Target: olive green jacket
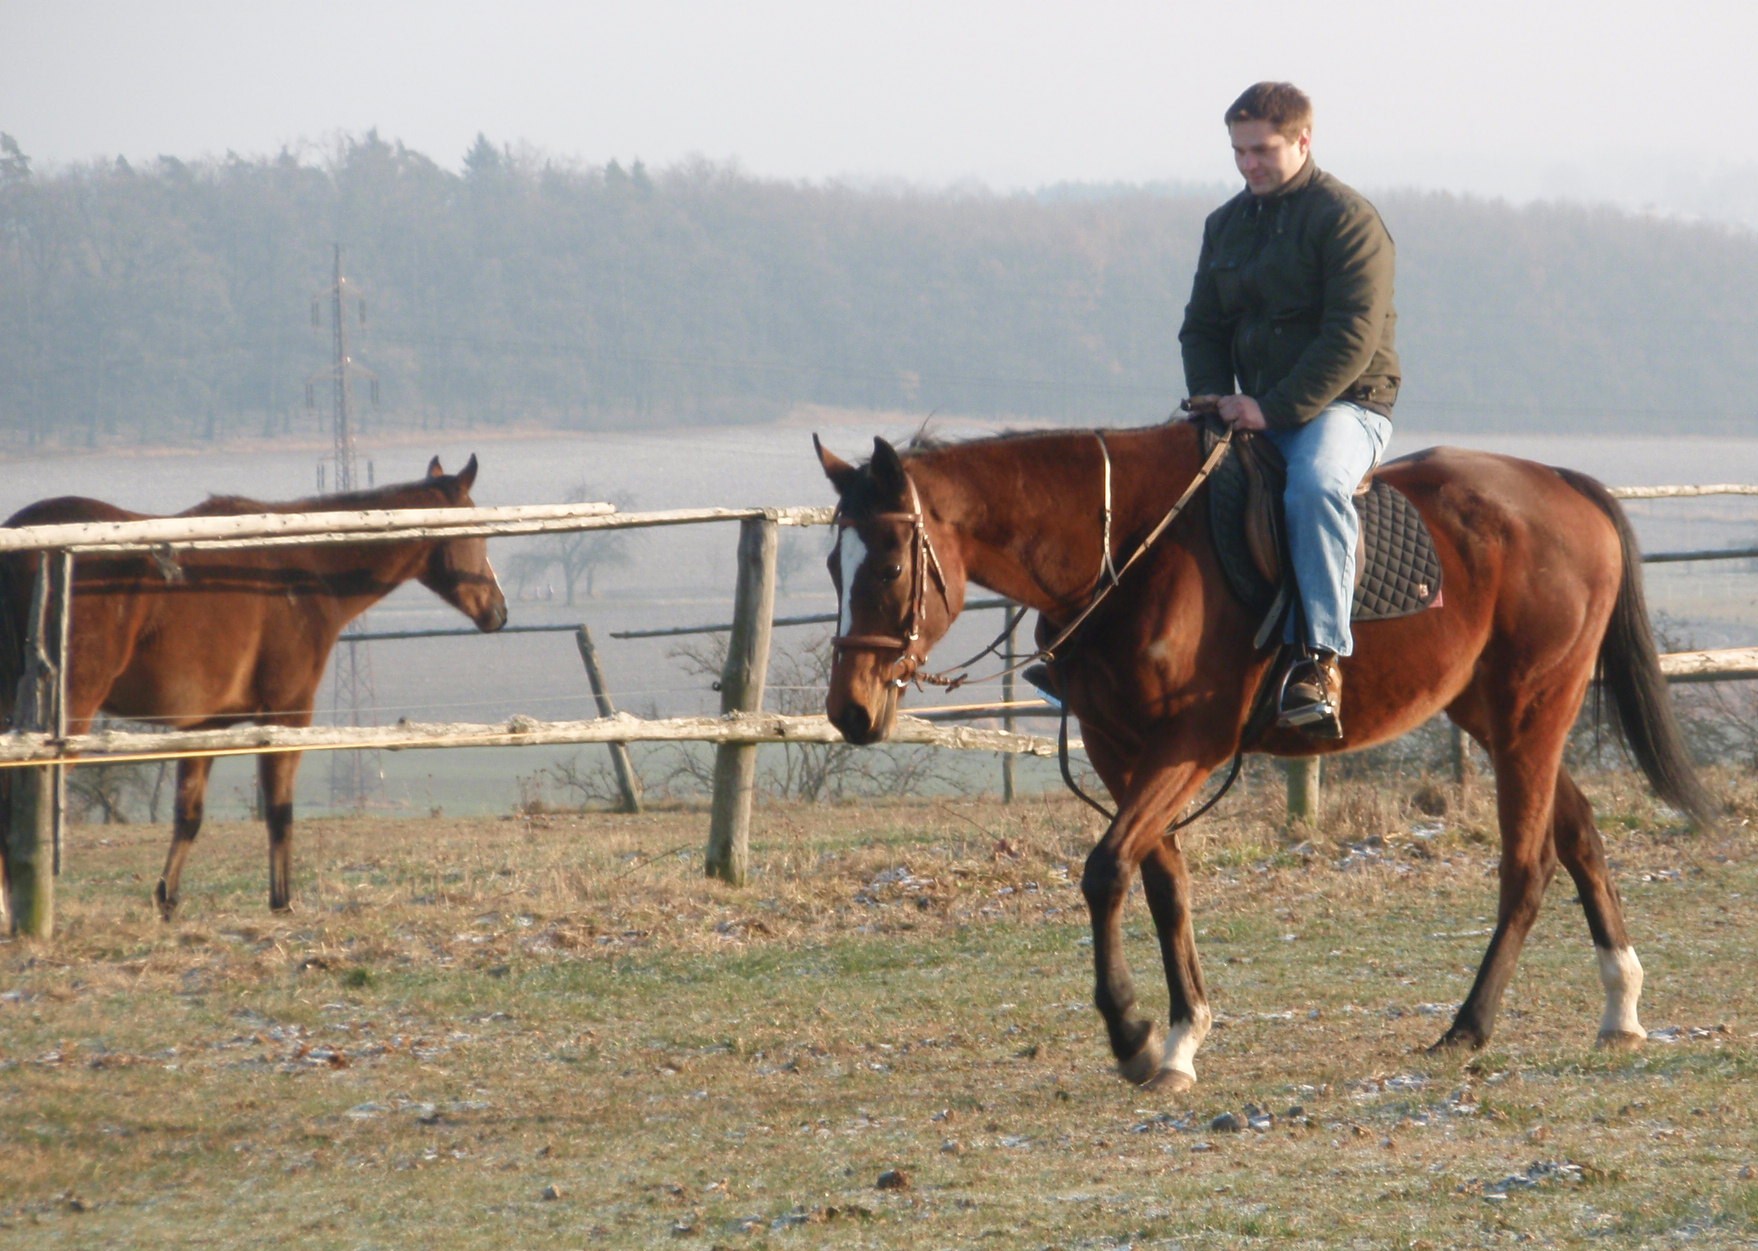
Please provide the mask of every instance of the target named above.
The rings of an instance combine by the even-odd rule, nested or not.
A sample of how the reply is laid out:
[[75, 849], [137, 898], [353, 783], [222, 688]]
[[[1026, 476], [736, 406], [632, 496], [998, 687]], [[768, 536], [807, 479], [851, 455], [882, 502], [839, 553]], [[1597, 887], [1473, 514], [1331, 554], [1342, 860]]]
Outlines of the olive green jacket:
[[1192, 294], [1179, 335], [1189, 395], [1245, 394], [1256, 399], [1270, 426], [1289, 427], [1308, 421], [1334, 400], [1346, 397], [1389, 417], [1401, 380], [1395, 347], [1394, 244], [1374, 206], [1352, 189], [1318, 169], [1312, 159], [1280, 190], [1262, 198], [1244, 190], [1207, 218]]

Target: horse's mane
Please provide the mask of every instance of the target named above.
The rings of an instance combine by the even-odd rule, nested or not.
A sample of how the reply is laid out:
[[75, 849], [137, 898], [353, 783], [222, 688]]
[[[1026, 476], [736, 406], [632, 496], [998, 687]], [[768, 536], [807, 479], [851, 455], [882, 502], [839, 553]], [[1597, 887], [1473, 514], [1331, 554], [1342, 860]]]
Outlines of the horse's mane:
[[269, 502], [238, 495], [211, 495], [201, 503], [179, 515], [188, 517], [207, 516], [226, 516], [262, 513], [330, 512], [363, 511], [391, 507], [407, 507], [398, 497], [438, 494], [444, 496], [449, 494], [439, 487], [442, 479], [434, 478], [353, 491], [305, 497], [288, 501]]
[[1085, 427], [1011, 428], [992, 433], [975, 435], [961, 439], [947, 438], [929, 433], [926, 422], [898, 449], [904, 453], [928, 453], [960, 446], [1062, 436], [1123, 433], [1135, 432], [1155, 427]]
[[899, 448], [900, 452], [908, 453], [937, 451], [960, 445], [1028, 438], [1061, 433], [1075, 433], [1077, 428], [1011, 428], [992, 433], [975, 435], [960, 439], [944, 437], [929, 431], [930, 415], [921, 425]]

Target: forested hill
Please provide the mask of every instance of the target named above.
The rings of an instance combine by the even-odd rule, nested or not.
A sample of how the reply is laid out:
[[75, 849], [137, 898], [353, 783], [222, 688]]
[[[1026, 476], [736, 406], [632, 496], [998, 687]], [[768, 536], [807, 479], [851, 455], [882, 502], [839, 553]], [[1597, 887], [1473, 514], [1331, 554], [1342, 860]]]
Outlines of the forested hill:
[[[1225, 189], [1066, 188], [1025, 196], [766, 182], [717, 165], [583, 167], [479, 140], [459, 174], [371, 133], [335, 143], [328, 155], [32, 169], [27, 142], [0, 144], [0, 439], [6, 444], [182, 441], [324, 431], [328, 392], [307, 412], [308, 384], [329, 366], [328, 309], [314, 329], [312, 302], [328, 289], [334, 242], [344, 245], [353, 356], [379, 378], [379, 406], [360, 405], [365, 428], [527, 425], [572, 428], [766, 420], [800, 404], [1134, 425], [1166, 415], [1183, 391], [1175, 338], [1203, 219]], [[1758, 279], [1758, 235], [1571, 206], [1517, 207], [1445, 195], [1375, 193], [1399, 246], [1399, 335], [1407, 382], [1398, 417], [1407, 426], [1747, 431], [1758, 400], [1751, 344]]]

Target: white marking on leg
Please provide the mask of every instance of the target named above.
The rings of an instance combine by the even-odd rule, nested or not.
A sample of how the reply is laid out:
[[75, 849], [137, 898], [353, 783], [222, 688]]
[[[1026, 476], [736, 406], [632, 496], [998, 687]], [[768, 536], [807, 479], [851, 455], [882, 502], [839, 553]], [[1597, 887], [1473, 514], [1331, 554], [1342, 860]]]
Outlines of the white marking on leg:
[[867, 557], [867, 549], [858, 535], [846, 527], [840, 534], [838, 548], [840, 557], [841, 585], [841, 602], [839, 606], [839, 634], [847, 636], [853, 633], [852, 603], [852, 590], [857, 572]]
[[1173, 1023], [1165, 1046], [1162, 1071], [1172, 1070], [1183, 1074], [1195, 1081], [1194, 1057], [1209, 1032], [1212, 1022], [1212, 1013], [1205, 1003], [1194, 1004], [1192, 1020]]
[[1614, 949], [1596, 948], [1600, 978], [1606, 993], [1606, 1004], [1600, 1032], [1601, 1038], [1623, 1035], [1647, 1036], [1637, 1016], [1637, 1006], [1643, 983], [1643, 970], [1632, 947]]

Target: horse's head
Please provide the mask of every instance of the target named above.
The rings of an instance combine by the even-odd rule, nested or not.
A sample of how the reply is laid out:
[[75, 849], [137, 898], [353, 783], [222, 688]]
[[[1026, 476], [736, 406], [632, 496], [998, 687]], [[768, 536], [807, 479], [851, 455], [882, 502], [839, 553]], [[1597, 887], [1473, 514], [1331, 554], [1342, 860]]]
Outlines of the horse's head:
[[894, 448], [882, 439], [875, 439], [873, 458], [859, 469], [830, 454], [814, 436], [814, 444], [825, 472], [839, 494], [836, 543], [827, 564], [838, 594], [839, 618], [825, 714], [850, 743], [867, 744], [885, 739], [894, 727], [901, 690], [922, 665], [933, 645], [945, 634], [963, 603], [963, 570], [941, 558], [954, 552], [952, 543]]
[[[420, 582], [471, 619], [482, 632], [492, 632], [502, 628], [508, 616], [505, 598], [488, 556], [486, 538], [479, 536], [443, 539], [434, 544], [433, 551], [419, 577]], [[448, 507], [473, 507], [470, 492], [478, 468], [475, 455], [457, 475], [446, 475], [437, 456], [431, 460], [427, 474], [428, 485], [438, 489]]]

